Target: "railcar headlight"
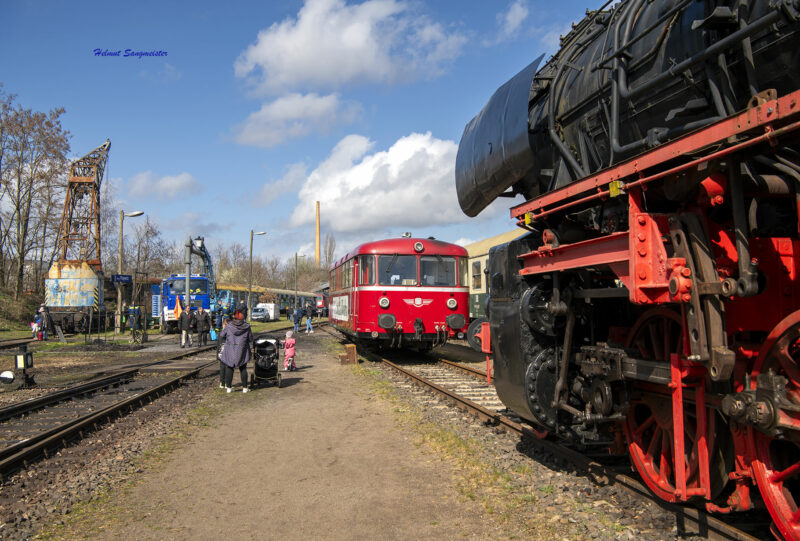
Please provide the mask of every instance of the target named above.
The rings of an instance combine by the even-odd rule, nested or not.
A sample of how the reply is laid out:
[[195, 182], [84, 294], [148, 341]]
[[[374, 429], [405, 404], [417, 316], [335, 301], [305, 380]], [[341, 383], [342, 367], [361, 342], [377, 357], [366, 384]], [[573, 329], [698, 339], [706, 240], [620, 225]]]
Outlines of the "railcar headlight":
[[388, 297], [381, 297], [379, 300], [379, 305], [380, 307], [385, 309], [389, 307], [390, 305], [390, 301]]
[[455, 309], [457, 306], [457, 300], [454, 298], [449, 298], [446, 302], [446, 306], [451, 309]]
[[417, 252], [422, 252], [424, 249], [424, 247], [422, 243], [420, 242], [416, 242], [414, 245], [414, 250]]

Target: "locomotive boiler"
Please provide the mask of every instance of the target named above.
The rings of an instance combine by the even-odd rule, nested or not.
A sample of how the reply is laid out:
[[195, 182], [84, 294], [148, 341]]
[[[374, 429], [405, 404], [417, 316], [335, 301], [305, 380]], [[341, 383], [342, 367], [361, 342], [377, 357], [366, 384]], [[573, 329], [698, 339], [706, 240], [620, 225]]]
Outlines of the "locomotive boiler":
[[784, 539], [800, 539], [800, 156], [800, 0], [765, 1], [625, 0], [589, 13], [561, 39], [561, 49], [540, 68], [541, 56], [498, 89], [463, 132], [456, 163], [456, 185], [461, 209], [473, 217], [498, 197], [523, 197], [510, 216], [530, 234], [492, 249], [489, 256], [487, 309], [497, 391], [504, 404], [547, 434], [578, 444], [627, 453], [646, 485], [665, 501], [701, 501], [712, 512], [751, 510], [762, 499]]

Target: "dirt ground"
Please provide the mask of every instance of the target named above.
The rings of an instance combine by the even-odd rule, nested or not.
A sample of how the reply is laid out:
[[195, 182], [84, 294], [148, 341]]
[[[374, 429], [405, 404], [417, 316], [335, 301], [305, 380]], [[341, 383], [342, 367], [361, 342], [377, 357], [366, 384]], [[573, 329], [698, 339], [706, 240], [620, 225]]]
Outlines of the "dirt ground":
[[459, 496], [453, 485], [453, 467], [417, 445], [412, 434], [396, 424], [390, 402], [372, 399], [349, 367], [339, 365], [330, 345], [331, 337], [319, 331], [312, 335], [301, 334], [298, 341], [299, 372], [287, 374], [283, 388], [266, 387], [243, 396], [239, 388], [225, 399], [253, 401], [251, 405], [221, 419], [214, 426], [171, 455], [162, 468], [144, 474], [131, 490], [116, 493], [114, 507], [127, 510], [99, 537], [107, 539], [265, 539], [390, 539], [433, 538], [486, 539], [496, 537], [492, 520], [486, 520], [479, 505]]

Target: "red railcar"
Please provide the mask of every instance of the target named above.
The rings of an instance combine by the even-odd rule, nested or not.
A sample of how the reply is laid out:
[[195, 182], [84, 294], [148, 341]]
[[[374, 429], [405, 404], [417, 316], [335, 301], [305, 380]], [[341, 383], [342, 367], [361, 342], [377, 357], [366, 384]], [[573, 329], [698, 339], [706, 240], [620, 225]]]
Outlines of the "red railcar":
[[360, 245], [335, 263], [330, 272], [329, 319], [336, 328], [356, 339], [392, 347], [415, 347], [427, 350], [442, 344], [452, 337], [463, 338], [468, 322], [467, 251], [460, 246], [436, 240], [405, 237], [372, 242]]

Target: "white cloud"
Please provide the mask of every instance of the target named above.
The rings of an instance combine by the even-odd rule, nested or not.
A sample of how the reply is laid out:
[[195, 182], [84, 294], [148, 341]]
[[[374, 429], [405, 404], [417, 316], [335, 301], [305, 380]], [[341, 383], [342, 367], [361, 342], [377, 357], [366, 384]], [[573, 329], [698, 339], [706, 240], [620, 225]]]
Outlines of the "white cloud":
[[396, 227], [412, 230], [434, 225], [464, 221], [468, 219], [460, 210], [455, 190], [454, 169], [457, 146], [453, 141], [437, 139], [430, 132], [423, 134], [413, 133], [396, 141], [388, 150], [367, 154], [374, 144], [365, 137], [358, 135], [344, 137], [334, 148], [328, 158], [309, 174], [298, 195], [299, 201], [290, 218], [290, 226], [296, 227], [314, 223], [314, 201], [322, 201], [322, 220], [331, 231], [338, 232], [376, 231]]
[[478, 241], [473, 239], [462, 237], [453, 242], [453, 243], [461, 246], [466, 246], [473, 243]]
[[176, 198], [180, 196], [191, 195], [203, 189], [202, 184], [201, 186], [191, 174], [184, 172], [174, 176], [165, 176], [159, 177], [151, 171], [145, 171], [134, 176], [129, 180], [128, 195], [134, 198], [138, 197], [143, 198], [157, 196], [163, 197], [169, 199]]
[[342, 103], [336, 94], [321, 96], [314, 93], [304, 95], [292, 92], [262, 106], [260, 110], [250, 114], [244, 122], [236, 128], [236, 140], [239, 144], [263, 147], [272, 147], [289, 139], [303, 137], [314, 131], [324, 133], [334, 125], [351, 123], [357, 119], [360, 113], [359, 105]]
[[368, 0], [360, 4], [349, 5], [343, 0], [307, 0], [295, 17], [290, 17], [259, 32], [256, 41], [240, 54], [234, 65], [236, 77], [247, 79], [260, 92], [273, 93], [302, 88], [332, 89], [347, 84], [362, 82], [392, 83], [417, 77], [439, 75], [447, 64], [459, 55], [467, 39], [458, 32], [451, 32], [425, 16], [412, 13], [411, 4], [400, 0]]
[[493, 46], [503, 42], [511, 40], [517, 37], [517, 34], [524, 21], [527, 19], [529, 12], [527, 0], [514, 0], [505, 11], [501, 12], [496, 15], [497, 27], [497, 35], [492, 39], [487, 39], [483, 41], [483, 46]]
[[253, 202], [259, 205], [268, 205], [279, 196], [289, 192], [301, 186], [306, 179], [306, 167], [301, 163], [297, 163], [289, 166], [285, 174], [282, 178], [265, 183], [260, 190], [257, 197]]
[[171, 83], [180, 80], [182, 76], [182, 72], [172, 65], [167, 62], [163, 62], [160, 70], [153, 72], [147, 69], [141, 70], [139, 74], [142, 78], [152, 80], [161, 83]]
[[561, 37], [567, 35], [571, 29], [572, 25], [569, 21], [558, 26], [552, 25], [548, 28], [542, 28], [538, 33], [540, 36], [539, 42], [545, 47], [547, 51], [554, 53], [559, 50]]
[[507, 12], [497, 14], [497, 21], [500, 27], [500, 36], [509, 36], [518, 30], [529, 14], [526, 0], [515, 0], [509, 7]]

